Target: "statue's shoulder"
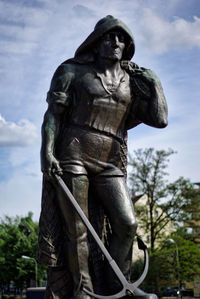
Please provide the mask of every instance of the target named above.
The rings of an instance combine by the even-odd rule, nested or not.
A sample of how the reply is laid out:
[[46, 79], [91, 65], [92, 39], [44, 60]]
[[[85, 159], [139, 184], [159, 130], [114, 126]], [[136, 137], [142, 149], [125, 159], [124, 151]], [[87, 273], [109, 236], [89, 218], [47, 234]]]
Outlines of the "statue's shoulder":
[[63, 63], [59, 65], [55, 73], [57, 77], [58, 76], [65, 76], [69, 77], [74, 78], [78, 75], [79, 76], [83, 73], [87, 72], [89, 67], [89, 65], [87, 64], [79, 63], [74, 59], [70, 59], [63, 62]]
[[77, 68], [77, 65], [74, 63], [70, 61], [72, 60], [68, 60], [59, 65], [56, 71], [56, 72], [63, 73], [63, 74], [66, 73], [75, 73]]
[[131, 75], [134, 71], [134, 70], [139, 68], [139, 66], [135, 63], [131, 61], [126, 60], [122, 60], [121, 62], [121, 66], [125, 71]]
[[81, 65], [78, 64], [73, 62], [73, 59], [69, 59], [60, 64], [55, 71], [53, 76], [53, 80], [72, 80], [78, 75], [76, 74], [80, 74]]

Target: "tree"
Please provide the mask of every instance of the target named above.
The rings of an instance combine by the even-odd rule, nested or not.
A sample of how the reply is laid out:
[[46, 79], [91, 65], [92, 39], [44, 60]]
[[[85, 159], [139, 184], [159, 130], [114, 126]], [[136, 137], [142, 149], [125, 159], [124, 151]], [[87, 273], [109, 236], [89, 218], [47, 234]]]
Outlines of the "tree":
[[[190, 229], [190, 235], [189, 233], [190, 240], [194, 241], [196, 244], [200, 245], [200, 188], [195, 188], [195, 189], [192, 195], [191, 193], [190, 202], [184, 208], [185, 215], [184, 218], [184, 226]], [[195, 183], [194, 186], [199, 186], [200, 184], [200, 183]]]
[[169, 184], [166, 179], [167, 174], [166, 169], [168, 165], [170, 156], [176, 152], [170, 149], [166, 151], [164, 150], [156, 150], [152, 148], [141, 150], [143, 149], [134, 150], [134, 157], [130, 157], [130, 164], [132, 168], [130, 175], [131, 192], [136, 199], [138, 194], [142, 194], [147, 197], [146, 207], [136, 206], [136, 214], [139, 214], [139, 219], [140, 227], [144, 230], [145, 234], [149, 234], [150, 238], [150, 248], [152, 253], [155, 248], [155, 242], [161, 240], [162, 240], [162, 234], [170, 221], [174, 221], [176, 223], [183, 221], [187, 214], [185, 208], [191, 200], [195, 192], [193, 184], [188, 180], [181, 177], [174, 182]]
[[[13, 218], [6, 216], [4, 220], [1, 220], [0, 227], [0, 269], [1, 267], [0, 275], [1, 287], [6, 284], [8, 289], [12, 280], [17, 288], [23, 289], [25, 282], [28, 287], [30, 284], [30, 280], [35, 280], [35, 270], [34, 263], [30, 260], [24, 260], [21, 256], [25, 255], [36, 259], [37, 251], [38, 229], [38, 223], [32, 220], [32, 214], [30, 211], [27, 217], [21, 217], [17, 216]], [[45, 271], [43, 266], [38, 266], [38, 278], [41, 280], [44, 276]]]
[[169, 237], [174, 239], [178, 249], [178, 253], [179, 263], [177, 263], [177, 253], [175, 244], [171, 244], [167, 242], [163, 242], [161, 247], [152, 254], [150, 258], [150, 264], [153, 258], [153, 267], [150, 267], [147, 277], [144, 284], [144, 288], [148, 291], [153, 289], [158, 290], [162, 288], [170, 286], [175, 287], [179, 285], [184, 285], [185, 282], [189, 282], [193, 281], [196, 276], [200, 274], [200, 250], [197, 245], [193, 242], [189, 240], [189, 236], [185, 240], [180, 234], [176, 232]]

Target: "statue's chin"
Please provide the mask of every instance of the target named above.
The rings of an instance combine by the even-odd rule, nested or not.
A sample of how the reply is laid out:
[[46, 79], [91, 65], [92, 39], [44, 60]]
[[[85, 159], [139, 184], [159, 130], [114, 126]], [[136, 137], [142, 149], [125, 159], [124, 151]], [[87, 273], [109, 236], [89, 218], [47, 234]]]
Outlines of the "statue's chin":
[[116, 55], [111, 55], [113, 56], [109, 55], [111, 56], [104, 56], [103, 58], [106, 60], [113, 61], [111, 62], [116, 62], [121, 60], [121, 57], [119, 57]]

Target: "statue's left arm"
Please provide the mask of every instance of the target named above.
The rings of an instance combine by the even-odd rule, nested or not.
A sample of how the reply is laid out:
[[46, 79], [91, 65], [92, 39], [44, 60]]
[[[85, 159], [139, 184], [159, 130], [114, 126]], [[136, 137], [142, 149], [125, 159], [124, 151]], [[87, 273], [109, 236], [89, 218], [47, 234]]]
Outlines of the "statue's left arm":
[[163, 128], [167, 126], [168, 122], [167, 118], [168, 114], [168, 110], [166, 100], [163, 91], [161, 83], [159, 79], [154, 72], [149, 69], [137, 68], [132, 72], [131, 77], [131, 81], [133, 93], [133, 102], [131, 107], [127, 124], [127, 130], [135, 126], [134, 123], [138, 124], [142, 122], [150, 126], [158, 128]]

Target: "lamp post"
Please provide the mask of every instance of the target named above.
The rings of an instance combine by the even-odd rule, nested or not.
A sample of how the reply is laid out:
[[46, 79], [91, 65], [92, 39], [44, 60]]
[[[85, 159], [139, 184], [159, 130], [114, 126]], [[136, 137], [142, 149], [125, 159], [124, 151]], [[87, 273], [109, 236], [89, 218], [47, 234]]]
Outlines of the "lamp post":
[[27, 259], [33, 260], [35, 264], [35, 284], [37, 288], [37, 275], [38, 277], [37, 273], [38, 275], [38, 270], [37, 263], [36, 259], [28, 256], [23, 255], [22, 258]]
[[181, 290], [180, 277], [179, 268], [180, 268], [179, 253], [178, 246], [174, 239], [169, 238], [168, 240], [167, 238], [168, 243], [174, 244], [176, 248], [176, 257], [177, 269], [178, 285], [178, 298], [181, 298]]

